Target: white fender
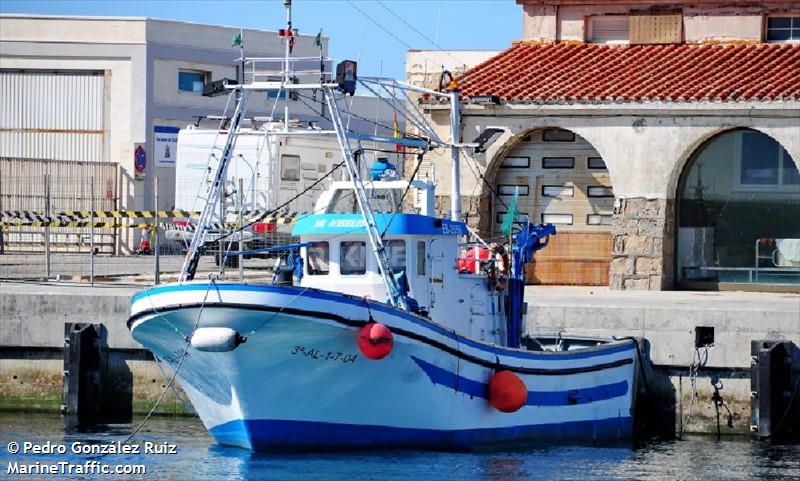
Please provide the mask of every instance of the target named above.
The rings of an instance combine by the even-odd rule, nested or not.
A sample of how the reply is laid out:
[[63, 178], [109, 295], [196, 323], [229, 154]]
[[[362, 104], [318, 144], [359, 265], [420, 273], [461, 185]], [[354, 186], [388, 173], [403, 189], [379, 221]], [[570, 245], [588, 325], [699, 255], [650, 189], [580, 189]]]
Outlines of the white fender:
[[204, 327], [202, 328], [197, 328], [191, 338], [191, 346], [199, 351], [210, 352], [227, 352], [233, 350], [244, 341], [237, 331], [226, 327]]

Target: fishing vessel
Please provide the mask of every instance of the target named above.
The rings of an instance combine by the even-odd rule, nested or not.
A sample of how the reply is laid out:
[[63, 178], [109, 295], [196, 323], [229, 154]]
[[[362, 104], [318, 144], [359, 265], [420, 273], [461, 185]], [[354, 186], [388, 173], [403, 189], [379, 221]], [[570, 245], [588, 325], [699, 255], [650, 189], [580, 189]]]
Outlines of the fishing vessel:
[[[443, 90], [430, 90], [387, 79], [357, 78], [355, 61], [342, 61], [334, 73], [315, 83], [296, 82], [296, 75], [286, 71], [280, 81], [259, 81], [258, 77], [225, 86], [238, 100], [224, 147], [178, 282], [150, 288], [133, 296], [128, 326], [134, 338], [170, 367], [208, 430], [219, 443], [259, 451], [305, 448], [337, 449], [396, 446], [441, 449], [472, 449], [500, 443], [545, 442], [584, 442], [628, 439], [632, 436], [638, 353], [635, 340], [525, 334], [524, 267], [555, 232], [554, 226], [533, 224], [524, 219], [510, 219], [515, 227], [506, 246], [485, 243], [474, 235], [460, 217], [459, 150], [470, 147], [459, 142], [459, 95], [456, 83]], [[285, 283], [231, 281], [222, 276], [196, 281], [194, 277], [208, 230], [212, 226], [239, 122], [251, 91], [309, 89], [323, 92], [332, 129], [314, 132], [338, 139], [349, 182], [336, 182], [321, 196], [313, 213], [298, 219], [293, 229], [295, 253]], [[442, 141], [430, 127], [417, 126], [426, 138], [378, 138], [349, 131], [343, 124], [339, 103], [345, 94], [352, 95], [356, 84], [377, 89], [405, 89], [450, 101], [452, 137]], [[448, 219], [433, 215], [433, 181], [398, 180], [391, 165], [377, 165], [367, 174], [355, 161], [359, 144], [367, 139], [424, 151], [435, 148], [450, 149], [453, 160], [452, 210]], [[404, 198], [424, 199], [415, 212], [403, 212]], [[282, 67], [292, 70], [288, 48]], [[288, 122], [282, 135], [292, 135]], [[290, 1], [286, 1], [290, 32]]]

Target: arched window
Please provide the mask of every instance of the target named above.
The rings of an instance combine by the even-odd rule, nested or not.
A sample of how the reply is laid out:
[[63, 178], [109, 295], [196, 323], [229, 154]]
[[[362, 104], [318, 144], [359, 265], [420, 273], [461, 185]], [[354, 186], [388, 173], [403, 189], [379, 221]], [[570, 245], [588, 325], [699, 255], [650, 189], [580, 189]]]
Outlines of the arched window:
[[702, 145], [684, 169], [678, 193], [677, 277], [684, 285], [698, 282], [775, 284], [800, 283], [800, 172], [788, 152], [770, 136], [750, 129], [738, 129], [719, 134]]

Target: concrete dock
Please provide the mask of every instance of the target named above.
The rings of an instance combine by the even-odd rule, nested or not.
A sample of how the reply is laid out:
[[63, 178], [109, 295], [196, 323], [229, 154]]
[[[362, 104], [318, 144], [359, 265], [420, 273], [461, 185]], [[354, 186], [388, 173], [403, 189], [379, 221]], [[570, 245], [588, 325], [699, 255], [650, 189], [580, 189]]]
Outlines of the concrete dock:
[[[525, 293], [528, 304], [527, 327], [528, 332], [559, 332], [621, 337], [634, 336], [647, 339], [653, 368], [646, 373], [648, 386], [654, 399], [658, 400], [658, 414], [663, 430], [677, 433], [716, 432], [716, 409], [713, 401], [714, 385], [732, 414], [732, 427], [723, 426], [723, 433], [748, 433], [750, 425], [750, 341], [761, 339], [785, 339], [800, 345], [800, 294], [733, 292], [612, 291], [606, 288], [528, 286]], [[0, 409], [59, 410], [61, 402], [64, 338], [64, 324], [68, 322], [103, 323], [108, 331], [109, 362], [111, 366], [131, 377], [134, 412], [147, 412], [163, 389], [164, 378], [150, 354], [133, 340], [125, 325], [128, 315], [130, 297], [147, 286], [101, 286], [0, 282]], [[710, 347], [695, 349], [695, 333], [698, 327], [713, 328], [714, 342]], [[169, 392], [160, 406], [161, 413], [181, 413], [189, 411]]]

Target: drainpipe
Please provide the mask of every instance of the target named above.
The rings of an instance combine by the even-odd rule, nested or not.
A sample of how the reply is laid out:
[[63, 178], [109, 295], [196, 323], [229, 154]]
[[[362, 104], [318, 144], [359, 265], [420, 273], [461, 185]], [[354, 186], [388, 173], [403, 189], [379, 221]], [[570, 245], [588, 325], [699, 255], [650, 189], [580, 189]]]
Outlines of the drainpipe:
[[460, 221], [462, 216], [461, 208], [460, 185], [460, 157], [459, 153], [460, 133], [460, 108], [459, 89], [457, 87], [452, 89], [450, 94], [451, 114], [451, 124], [452, 142], [451, 147], [452, 169], [451, 209], [451, 220], [456, 221]]

